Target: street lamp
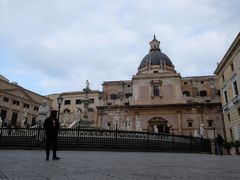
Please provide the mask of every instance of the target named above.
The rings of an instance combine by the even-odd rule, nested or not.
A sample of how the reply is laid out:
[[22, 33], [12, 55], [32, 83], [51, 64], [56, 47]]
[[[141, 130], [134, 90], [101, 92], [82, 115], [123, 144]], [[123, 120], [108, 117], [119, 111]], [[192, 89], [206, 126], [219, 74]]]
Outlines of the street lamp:
[[61, 105], [63, 101], [63, 99], [61, 95], [61, 94], [57, 97], [58, 111], [58, 117], [57, 117], [59, 121], [60, 110], [61, 106]]

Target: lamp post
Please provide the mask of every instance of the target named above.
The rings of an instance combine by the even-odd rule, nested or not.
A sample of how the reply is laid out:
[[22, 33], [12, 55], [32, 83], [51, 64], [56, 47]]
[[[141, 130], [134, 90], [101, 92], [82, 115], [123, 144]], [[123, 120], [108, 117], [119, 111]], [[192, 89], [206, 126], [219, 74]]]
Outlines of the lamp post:
[[57, 97], [58, 111], [58, 116], [57, 117], [59, 121], [60, 110], [61, 106], [61, 105], [63, 101], [63, 99], [61, 95], [61, 94]]

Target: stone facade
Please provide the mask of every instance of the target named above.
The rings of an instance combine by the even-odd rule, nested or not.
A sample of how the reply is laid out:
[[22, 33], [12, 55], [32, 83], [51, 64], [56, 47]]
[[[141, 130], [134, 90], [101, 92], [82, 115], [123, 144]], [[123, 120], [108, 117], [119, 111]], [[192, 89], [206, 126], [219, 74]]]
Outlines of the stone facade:
[[240, 140], [240, 84], [240, 33], [239, 33], [228, 50], [220, 63], [214, 73], [218, 76], [222, 98], [223, 114], [225, 124], [226, 132], [226, 136], [228, 141], [236, 140]]
[[[62, 99], [63, 97], [63, 102], [60, 109], [60, 115], [59, 120], [60, 118], [60, 123], [63, 124], [65, 123], [65, 126], [68, 127], [75, 121], [80, 120], [78, 119], [83, 118], [84, 110], [84, 106], [82, 102], [82, 101], [85, 97], [85, 93], [82, 91], [77, 91], [73, 92], [65, 92], [61, 93]], [[89, 120], [93, 122], [95, 124], [97, 124], [97, 110], [96, 106], [101, 104], [101, 94], [103, 94], [99, 91], [90, 91], [89, 95], [88, 93], [89, 99], [93, 102], [89, 104], [88, 112], [89, 110], [88, 116]], [[61, 94], [52, 94], [48, 96], [53, 100], [53, 104], [52, 105], [55, 110], [58, 110], [57, 97]]]
[[40, 106], [44, 100], [47, 101], [49, 106], [51, 107], [52, 101], [52, 100], [46, 97], [33, 92], [23, 88], [16, 83], [10, 83], [8, 79], [0, 75], [0, 111], [1, 115], [2, 123], [3, 126], [7, 126], [21, 127], [19, 126], [29, 127], [35, 125], [37, 116], [38, 116], [38, 110]]
[[223, 127], [224, 127], [220, 110], [221, 104], [219, 85], [216, 76], [181, 77], [181, 75], [175, 71], [174, 65], [168, 57], [162, 53], [159, 46], [160, 42], [155, 37], [150, 43], [150, 52], [145, 56], [141, 62], [136, 75], [133, 75], [132, 80], [122, 81], [109, 81], [103, 83], [103, 105], [97, 106], [98, 112], [98, 123], [101, 128], [128, 130], [139, 130], [153, 132], [168, 132], [168, 127], [171, 127], [170, 132], [175, 134], [184, 135], [193, 135], [195, 131], [200, 131], [200, 125], [204, 124], [204, 137], [209, 138], [214, 138], [214, 132], [223, 134]]

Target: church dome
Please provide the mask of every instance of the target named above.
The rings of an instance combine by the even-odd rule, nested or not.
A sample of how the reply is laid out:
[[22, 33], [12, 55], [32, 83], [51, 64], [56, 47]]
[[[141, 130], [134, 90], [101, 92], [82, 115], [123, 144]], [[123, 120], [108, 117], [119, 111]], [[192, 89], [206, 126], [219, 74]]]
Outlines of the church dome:
[[160, 41], [157, 40], [154, 34], [154, 38], [150, 43], [150, 47], [151, 47], [149, 52], [142, 60], [138, 69], [139, 70], [143, 69], [144, 67], [155, 66], [157, 65], [162, 67], [165, 66], [166, 68], [166, 66], [170, 67], [174, 69], [174, 66], [169, 57], [163, 53], [161, 51], [159, 45], [160, 47]]

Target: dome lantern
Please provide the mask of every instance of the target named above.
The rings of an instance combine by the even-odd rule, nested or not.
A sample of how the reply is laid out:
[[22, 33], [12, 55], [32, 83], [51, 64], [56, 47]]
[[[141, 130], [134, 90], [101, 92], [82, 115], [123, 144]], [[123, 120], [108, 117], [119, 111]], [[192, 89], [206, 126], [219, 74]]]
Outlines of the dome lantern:
[[150, 52], [153, 51], [160, 51], [160, 41], [157, 40], [155, 36], [155, 33], [154, 35], [154, 39], [151, 41], [150, 41], [149, 45], [150, 43]]

